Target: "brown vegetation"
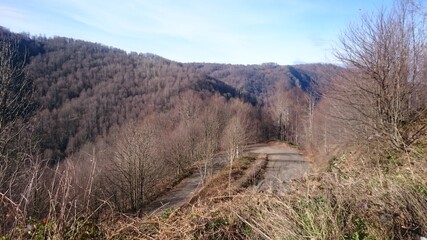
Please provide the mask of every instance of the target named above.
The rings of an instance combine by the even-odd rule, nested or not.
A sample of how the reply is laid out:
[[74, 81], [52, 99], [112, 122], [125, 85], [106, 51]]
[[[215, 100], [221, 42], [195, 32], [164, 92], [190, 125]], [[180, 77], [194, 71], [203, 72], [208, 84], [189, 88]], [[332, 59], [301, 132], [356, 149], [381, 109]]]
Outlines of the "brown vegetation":
[[[346, 172], [342, 171], [341, 166], [335, 166], [335, 171], [312, 176], [295, 183], [293, 191], [285, 195], [256, 194], [249, 192], [234, 197], [232, 201], [227, 201], [214, 205], [210, 202], [186, 209], [165, 220], [159, 220], [157, 231], [152, 235], [158, 238], [179, 239], [207, 238], [238, 239], [336, 239], [340, 238], [349, 239], [382, 239], [387, 236], [393, 239], [412, 239], [421, 235], [425, 236], [427, 223], [423, 212], [427, 211], [425, 181], [422, 177], [426, 173], [424, 169], [419, 171], [411, 172], [405, 169], [400, 169], [395, 172], [386, 174], [372, 166], [372, 170], [366, 172], [367, 166], [359, 167], [361, 159], [344, 159], [348, 161], [356, 161], [346, 166]], [[140, 225], [150, 224], [147, 222]]]
[[[421, 125], [414, 126], [425, 113], [426, 105], [426, 78], [424, 64], [426, 58], [424, 12], [417, 10], [418, 6], [414, 3], [409, 1], [402, 1], [396, 3], [393, 9], [389, 11], [382, 10], [374, 16], [364, 15], [360, 25], [351, 25], [341, 38], [341, 48], [337, 52], [337, 58], [347, 66], [348, 72], [339, 77], [339, 81], [332, 85], [329, 95], [335, 105], [333, 112], [336, 117], [346, 121], [346, 123], [353, 126], [348, 128], [357, 141], [374, 142], [386, 148], [391, 147], [402, 150], [406, 150], [422, 136], [426, 133], [426, 127]], [[414, 128], [409, 132], [402, 126]]]
[[[336, 56], [345, 64], [343, 68], [327, 65], [279, 66], [275, 64], [251, 65], [197, 64], [181, 64], [154, 55], [130, 53], [96, 44], [65, 38], [32, 37], [0, 28], [0, 234], [0, 238], [59, 239], [109, 238], [206, 239], [303, 239], [404, 239], [427, 236], [427, 184], [425, 178], [427, 166], [427, 109], [425, 11], [416, 1], [397, 1], [391, 10], [382, 10], [376, 15], [364, 15], [360, 24], [351, 26], [343, 35]], [[247, 158], [239, 159], [246, 144], [269, 139], [286, 141], [316, 155], [318, 172], [293, 182], [291, 192], [259, 193], [244, 189], [252, 177], [257, 175], [264, 162]], [[199, 171], [204, 186], [187, 207], [143, 219], [135, 216], [152, 200], [194, 171]], [[221, 151], [225, 153], [228, 166], [212, 177], [213, 168]]]

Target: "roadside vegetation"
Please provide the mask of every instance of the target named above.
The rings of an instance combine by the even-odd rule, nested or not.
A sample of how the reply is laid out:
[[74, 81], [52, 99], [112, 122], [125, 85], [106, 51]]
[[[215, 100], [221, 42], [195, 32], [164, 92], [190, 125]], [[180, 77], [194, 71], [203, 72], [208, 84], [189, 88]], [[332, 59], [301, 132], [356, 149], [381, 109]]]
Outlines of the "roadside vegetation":
[[[427, 63], [425, 6], [419, 1], [400, 0], [395, 2], [393, 8], [362, 16], [360, 22], [350, 26], [343, 33], [335, 55], [342, 63], [342, 67], [319, 65], [293, 66], [262, 65], [258, 66], [239, 66], [215, 64], [182, 64], [151, 55], [139, 55], [84, 42], [61, 38], [32, 38], [0, 29], [0, 239], [352, 239], [416, 239], [427, 236]], [[302, 178], [293, 180], [288, 191], [260, 192], [254, 187], [262, 175], [268, 156], [243, 154], [244, 145], [273, 139], [298, 147], [310, 157], [313, 171]], [[141, 217], [145, 206], [195, 171], [199, 173], [202, 186], [185, 206]], [[213, 169], [220, 154], [227, 161], [222, 170], [214, 173]]]
[[406, 162], [407, 155], [396, 155], [392, 157], [401, 163], [391, 162], [385, 165], [372, 160], [370, 156], [344, 154], [330, 162], [329, 168], [293, 182], [291, 191], [286, 193], [258, 193], [248, 190], [233, 196], [232, 200], [198, 202], [193, 206], [177, 211], [172, 215], [164, 216], [140, 222], [137, 226], [151, 230], [138, 232], [140, 237], [162, 239], [418, 239], [426, 234], [427, 220], [425, 213], [427, 211], [426, 158], [411, 157], [411, 162]]

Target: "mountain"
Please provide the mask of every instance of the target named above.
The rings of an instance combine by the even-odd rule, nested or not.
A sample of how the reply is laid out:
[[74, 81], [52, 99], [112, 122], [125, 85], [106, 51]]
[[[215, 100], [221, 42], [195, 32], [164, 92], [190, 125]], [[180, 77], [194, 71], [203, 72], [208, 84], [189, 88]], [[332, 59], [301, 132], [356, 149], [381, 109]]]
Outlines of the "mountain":
[[[282, 66], [275, 64], [249, 65], [237, 65], [206, 63], [180, 63], [151, 54], [128, 53], [122, 50], [95, 43], [61, 37], [47, 38], [14, 33], [0, 27], [0, 46], [6, 46], [0, 56], [13, 64], [1, 68], [0, 121], [0, 193], [7, 192], [11, 202], [24, 202], [29, 215], [42, 219], [61, 205], [66, 208], [65, 212], [84, 212], [106, 202], [119, 212], [137, 212], [188, 175], [198, 171], [202, 180], [209, 179], [215, 166], [223, 165], [217, 157], [219, 152], [225, 152], [233, 159], [244, 144], [276, 139], [286, 140], [295, 144], [308, 145], [318, 140], [313, 130], [314, 106], [320, 98], [312, 98], [312, 91], [319, 91], [318, 87], [323, 82], [329, 82], [331, 65], [314, 65]], [[15, 66], [23, 66], [24, 73], [9, 77], [7, 72]], [[12, 218], [1, 223], [0, 229], [9, 229], [16, 222]], [[58, 198], [52, 198], [52, 192], [65, 193]], [[9, 111], [8, 105], [13, 106], [23, 102]], [[8, 55], [9, 49], [17, 54]], [[0, 212], [8, 211], [0, 206]]]
[[[284, 66], [274, 64], [250, 65], [209, 64], [201, 63], [185, 64], [173, 61], [151, 54], [126, 53], [125, 51], [95, 43], [61, 37], [48, 38], [13, 33], [4, 28], [0, 28], [0, 39], [15, 39], [18, 43], [20, 52], [25, 52], [29, 55], [26, 61], [26, 75], [33, 80], [36, 91], [37, 119], [36, 133], [41, 139], [40, 146], [44, 151], [47, 158], [58, 160], [78, 150], [84, 143], [95, 140], [98, 136], [108, 134], [113, 127], [120, 126], [130, 120], [141, 119], [154, 112], [164, 112], [174, 107], [176, 97], [189, 90], [202, 94], [219, 94], [227, 98], [238, 98], [253, 105], [261, 103], [270, 95], [278, 84], [290, 89], [296, 87], [306, 91], [319, 79], [323, 72], [327, 72], [335, 66], [329, 65]], [[322, 70], [320, 75], [318, 69]]]
[[268, 63], [260, 65], [239, 65], [223, 64], [201, 63], [191, 63], [190, 65], [203, 73], [213, 77], [226, 83], [241, 91], [257, 97], [258, 100], [262, 102], [275, 91], [278, 86], [284, 89], [300, 88], [304, 91], [309, 91], [315, 88], [319, 85], [323, 85], [330, 81], [342, 68], [331, 64], [309, 64], [290, 66], [285, 66], [272, 63]]

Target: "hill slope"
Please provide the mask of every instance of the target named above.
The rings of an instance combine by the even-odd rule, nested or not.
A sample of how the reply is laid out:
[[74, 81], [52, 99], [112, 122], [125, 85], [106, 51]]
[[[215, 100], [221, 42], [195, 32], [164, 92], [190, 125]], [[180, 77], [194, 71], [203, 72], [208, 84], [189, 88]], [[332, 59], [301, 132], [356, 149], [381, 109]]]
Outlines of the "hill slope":
[[39, 125], [35, 128], [42, 140], [41, 148], [48, 152], [46, 157], [58, 160], [75, 151], [83, 144], [88, 141], [94, 141], [97, 136], [107, 134], [112, 127], [121, 125], [127, 121], [140, 119], [154, 112], [162, 112], [172, 108], [177, 97], [183, 92], [190, 90], [196, 91], [200, 94], [215, 93], [222, 95], [227, 98], [241, 98], [248, 102], [256, 103], [254, 99], [249, 96], [243, 96], [232, 87], [222, 82], [183, 64], [168, 60], [152, 54], [145, 54], [127, 53], [121, 50], [94, 43], [59, 37], [49, 39], [42, 37], [30, 37], [26, 35], [12, 33], [2, 27], [0, 31], [0, 38], [16, 39], [19, 44], [21, 53], [28, 50], [29, 56], [26, 68], [27, 76], [33, 80], [36, 89], [37, 115]]
[[194, 67], [198, 70], [206, 74], [222, 81], [234, 87], [240, 91], [248, 93], [255, 96], [260, 100], [265, 101], [278, 87], [286, 89], [299, 88], [305, 91], [314, 90], [319, 85], [327, 84], [335, 74], [343, 69], [331, 64], [310, 64], [290, 66], [285, 66], [274, 64], [250, 65], [213, 64], [209, 63], [194, 63], [189, 65]]
[[[27, 76], [33, 80], [36, 88], [37, 118], [39, 123], [36, 128], [37, 135], [41, 136], [41, 147], [45, 153], [45, 158], [59, 160], [76, 151], [87, 141], [94, 141], [98, 136], [107, 134], [112, 127], [121, 125], [129, 120], [141, 119], [153, 112], [163, 112], [173, 108], [175, 99], [183, 92], [190, 90], [203, 94], [209, 93], [217, 93], [228, 98], [239, 98], [253, 104], [261, 103], [274, 92], [275, 86], [280, 85], [288, 89], [296, 87], [306, 91], [329, 70], [336, 67], [330, 65], [284, 66], [270, 64], [245, 66], [241, 65], [209, 64], [184, 64], [168, 60], [152, 54], [127, 53], [121, 50], [94, 43], [60, 37], [51, 38], [39, 37], [32, 37], [27, 34], [16, 34], [0, 27], [0, 38], [17, 40], [21, 52], [28, 51], [27, 68]], [[322, 71], [310, 71], [314, 69], [322, 69]]]

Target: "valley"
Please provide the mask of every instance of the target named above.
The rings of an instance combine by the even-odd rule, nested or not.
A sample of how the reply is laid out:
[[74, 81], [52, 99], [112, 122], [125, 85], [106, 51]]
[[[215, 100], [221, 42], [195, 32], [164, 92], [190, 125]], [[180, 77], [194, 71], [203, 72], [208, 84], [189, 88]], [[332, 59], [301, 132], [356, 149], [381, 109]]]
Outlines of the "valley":
[[[308, 239], [424, 239], [427, 235], [427, 181], [427, 60], [425, 12], [422, 2], [401, 0], [370, 15], [362, 15], [359, 20], [345, 29], [332, 53], [338, 62], [282, 65], [277, 63], [241, 64], [175, 61], [150, 53], [138, 53], [84, 40], [57, 36], [50, 37], [14, 32], [0, 25], [0, 239]], [[265, 47], [261, 43], [258, 50], [244, 51], [244, 56], [256, 56]], [[223, 54], [234, 49], [210, 50], [212, 54]], [[208, 33], [212, 44], [222, 38]], [[0, 4], [0, 13], [11, 9]], [[168, 34], [157, 32], [164, 37]]]

